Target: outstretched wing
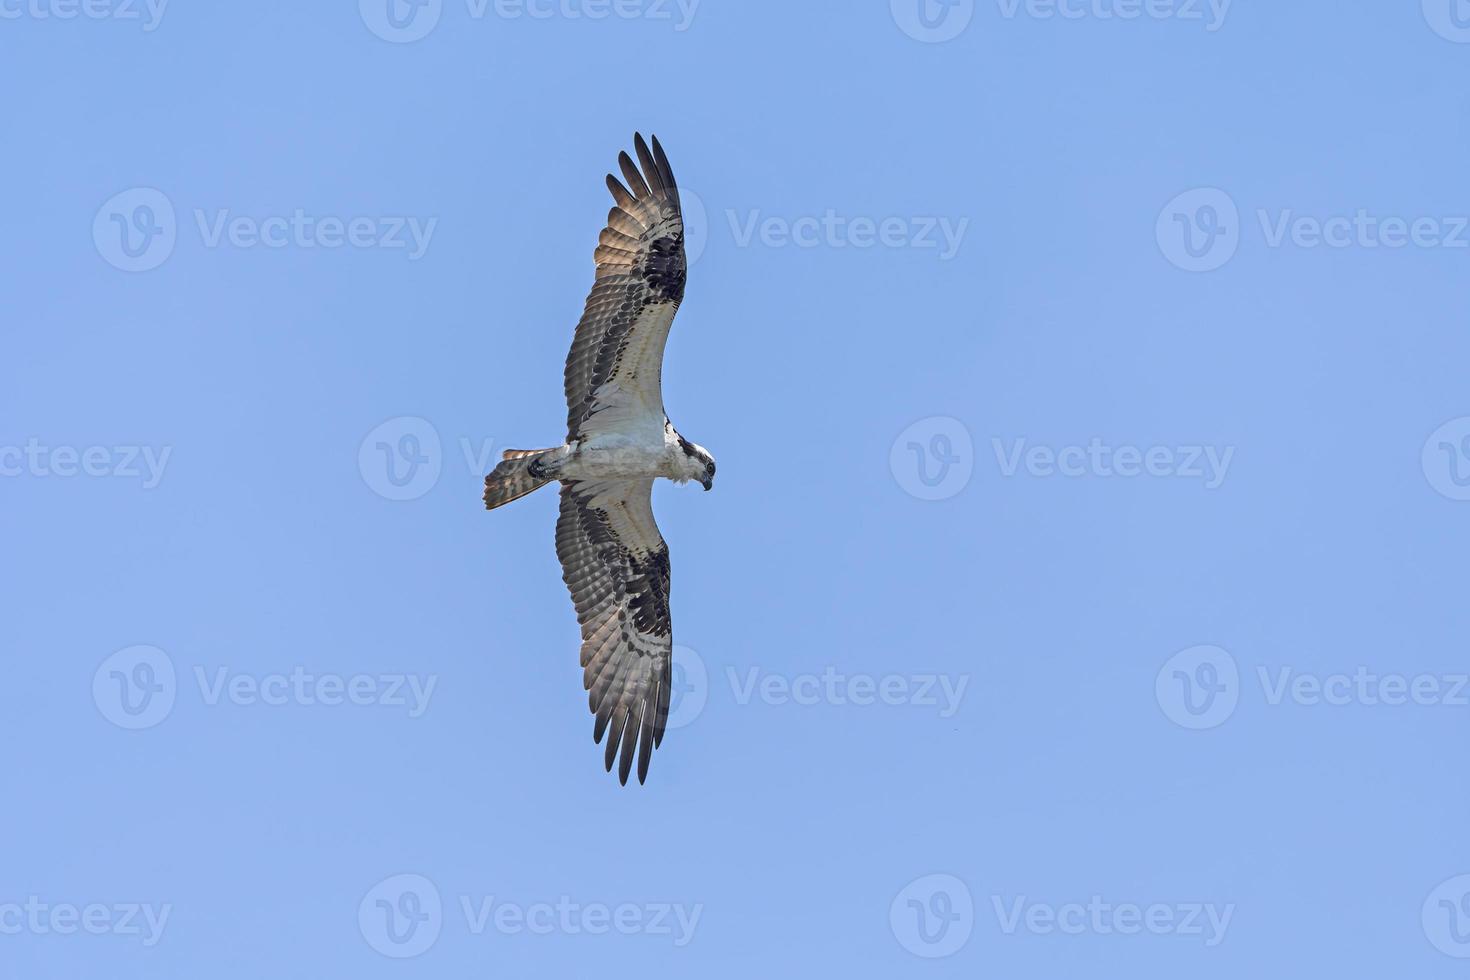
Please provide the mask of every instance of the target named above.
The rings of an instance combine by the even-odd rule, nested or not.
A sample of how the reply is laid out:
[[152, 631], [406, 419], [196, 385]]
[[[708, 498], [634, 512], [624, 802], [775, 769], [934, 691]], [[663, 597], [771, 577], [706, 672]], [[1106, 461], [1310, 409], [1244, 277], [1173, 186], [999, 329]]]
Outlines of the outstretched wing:
[[618, 159], [627, 187], [609, 173], [607, 183], [615, 202], [595, 253], [596, 278], [570, 348], [565, 370], [569, 440], [605, 431], [630, 431], [640, 426], [654, 426], [660, 434], [664, 423], [660, 373], [666, 340], [685, 288], [686, 268], [683, 225], [677, 186], [664, 151], [655, 136], [651, 148], [635, 133], [635, 147], [642, 173], [625, 151]]
[[618, 779], [626, 784], [636, 744], [638, 752], [638, 780], [644, 782], [653, 748], [661, 743], [669, 712], [672, 642], [669, 602], [670, 576], [668, 549], [657, 528], [651, 508], [652, 479], [603, 481], [570, 481], [563, 483], [557, 533], [557, 551], [582, 631], [581, 662], [591, 710], [596, 716], [594, 736], [599, 743], [606, 733], [605, 766], [610, 772], [621, 743]]

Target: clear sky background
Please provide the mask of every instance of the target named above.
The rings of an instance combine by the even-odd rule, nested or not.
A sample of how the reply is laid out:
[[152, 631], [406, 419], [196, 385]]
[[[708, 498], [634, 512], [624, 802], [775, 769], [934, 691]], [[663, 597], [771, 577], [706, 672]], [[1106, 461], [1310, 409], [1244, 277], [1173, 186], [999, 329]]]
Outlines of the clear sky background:
[[[48, 978], [603, 976], [1141, 977], [1460, 976], [1470, 945], [1465, 566], [1470, 549], [1470, 340], [1467, 335], [1470, 12], [1444, 3], [1084, 2], [852, 2], [440, 2], [202, 3], [0, 0], [0, 81], [4, 86], [0, 500], [6, 683], [0, 686], [0, 974]], [[603, 770], [577, 668], [578, 632], [553, 551], [553, 491], [486, 515], [479, 494], [490, 455], [563, 437], [562, 369], [609, 201], [601, 180], [637, 130], [658, 133], [685, 188], [700, 249], [665, 361], [665, 402], [677, 426], [720, 460], [715, 492], [660, 485], [654, 505], [672, 553], [680, 699], [647, 785], [622, 787]]]

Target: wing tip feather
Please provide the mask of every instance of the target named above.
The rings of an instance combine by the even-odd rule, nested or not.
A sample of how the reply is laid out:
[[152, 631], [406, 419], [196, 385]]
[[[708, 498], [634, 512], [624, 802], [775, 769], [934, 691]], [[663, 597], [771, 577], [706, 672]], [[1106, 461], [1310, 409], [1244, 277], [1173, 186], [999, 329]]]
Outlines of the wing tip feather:
[[656, 135], [652, 135], [652, 142], [653, 155], [664, 183], [676, 201], [678, 197], [677, 188], [677, 183], [667, 156]]
[[639, 200], [651, 198], [653, 194], [643, 176], [625, 149], [619, 153], [618, 162], [624, 178], [633, 194]]
[[611, 173], [607, 173], [606, 178], [607, 186], [619, 208], [625, 208], [636, 205], [636, 197]]

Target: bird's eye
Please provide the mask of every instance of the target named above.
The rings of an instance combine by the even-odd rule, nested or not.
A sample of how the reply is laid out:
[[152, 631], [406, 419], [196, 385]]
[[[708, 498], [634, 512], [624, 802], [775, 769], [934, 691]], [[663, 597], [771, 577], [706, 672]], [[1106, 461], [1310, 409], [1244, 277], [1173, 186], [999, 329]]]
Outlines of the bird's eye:
[[706, 470], [712, 476], [715, 472], [715, 463], [712, 461], [707, 464]]

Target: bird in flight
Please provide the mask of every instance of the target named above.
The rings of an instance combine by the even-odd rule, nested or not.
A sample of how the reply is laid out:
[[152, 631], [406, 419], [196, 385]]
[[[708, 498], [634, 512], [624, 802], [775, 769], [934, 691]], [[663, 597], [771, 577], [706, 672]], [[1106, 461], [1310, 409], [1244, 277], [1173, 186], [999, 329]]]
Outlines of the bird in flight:
[[653, 749], [661, 744], [669, 713], [672, 649], [669, 552], [651, 510], [651, 487], [657, 477], [712, 488], [716, 464], [706, 449], [682, 437], [666, 416], [661, 393], [662, 361], [667, 338], [684, 293], [686, 277], [684, 230], [677, 184], [657, 137], [650, 146], [635, 133], [636, 164], [625, 151], [618, 156], [623, 183], [609, 173], [606, 180], [614, 201], [595, 253], [596, 275], [566, 361], [567, 434], [565, 445], [541, 450], [509, 450], [485, 480], [484, 503], [492, 511], [553, 481], [561, 482], [556, 547], [582, 632], [581, 662], [597, 743], [606, 736], [605, 765], [610, 772], [616, 758], [620, 783], [626, 784], [636, 751], [638, 781], [644, 783]]

